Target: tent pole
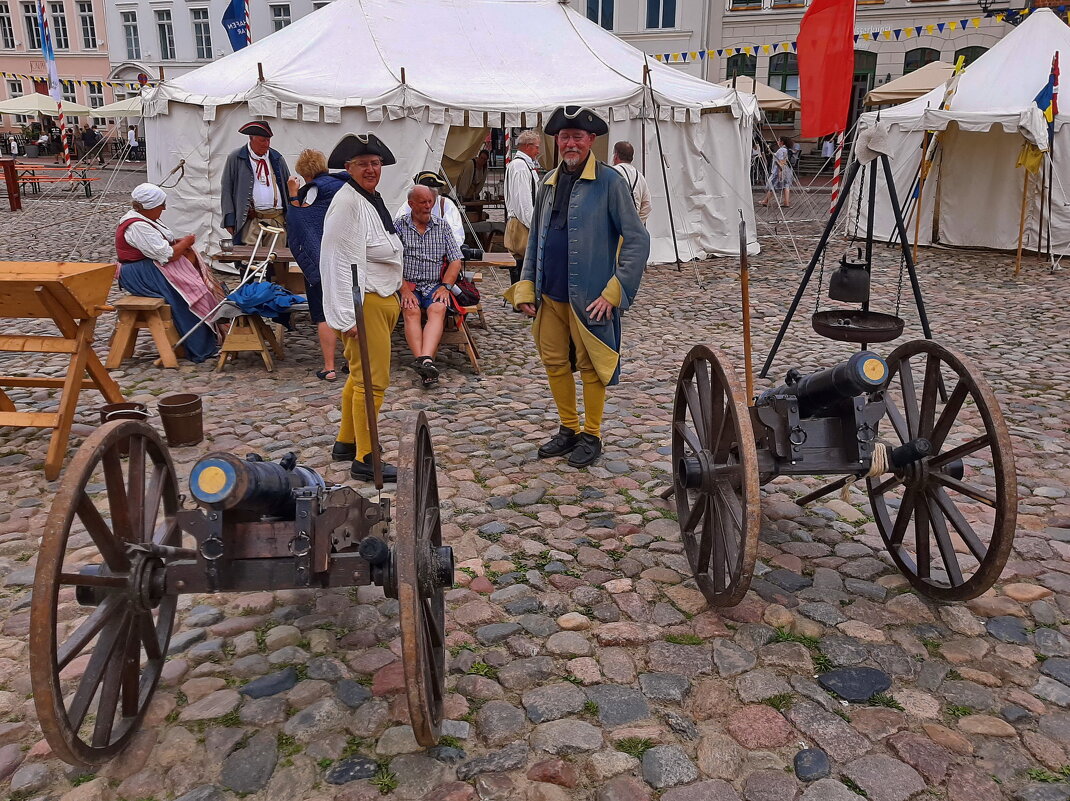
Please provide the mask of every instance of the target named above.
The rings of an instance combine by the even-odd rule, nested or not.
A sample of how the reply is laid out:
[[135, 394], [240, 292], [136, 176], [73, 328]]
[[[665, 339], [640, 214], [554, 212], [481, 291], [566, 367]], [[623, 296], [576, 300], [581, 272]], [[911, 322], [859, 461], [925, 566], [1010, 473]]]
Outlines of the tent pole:
[[1043, 256], [1044, 229], [1045, 215], [1045, 206], [1046, 188], [1048, 176], [1047, 171], [1047, 159], [1045, 158], [1041, 168], [1040, 205], [1038, 235], [1038, 240], [1036, 250], [1036, 256], [1038, 261], [1042, 260]]
[[879, 158], [882, 165], [889, 192], [889, 200], [897, 228], [899, 232], [902, 252], [919, 316], [925, 338], [932, 340], [932, 335], [914, 262], [910, 254], [910, 249], [907, 244], [907, 235], [895, 187], [889, 158], [882, 153]]
[[1020, 217], [1019, 233], [1016, 258], [1014, 276], [1018, 276], [1021, 270], [1022, 253], [1026, 218], [1026, 205], [1029, 180], [1029, 173], [1028, 169], [1024, 169], [1024, 175]]
[[926, 171], [925, 164], [928, 149], [929, 131], [924, 131], [923, 138], [922, 157], [919, 167], [919, 171], [917, 183], [917, 197], [915, 203], [914, 214], [915, 218], [914, 235], [912, 254], [915, 263], [917, 263], [918, 255], [918, 243], [920, 235], [920, 223], [923, 206], [923, 195]]
[[659, 111], [659, 106], [654, 96], [649, 65], [644, 55], [644, 84], [649, 92], [653, 113], [653, 121], [659, 153], [659, 158], [666, 196], [666, 201], [670, 225], [670, 233], [673, 243], [676, 267], [679, 272], [682, 267], [676, 235], [676, 231], [666, 167], [658, 117]]

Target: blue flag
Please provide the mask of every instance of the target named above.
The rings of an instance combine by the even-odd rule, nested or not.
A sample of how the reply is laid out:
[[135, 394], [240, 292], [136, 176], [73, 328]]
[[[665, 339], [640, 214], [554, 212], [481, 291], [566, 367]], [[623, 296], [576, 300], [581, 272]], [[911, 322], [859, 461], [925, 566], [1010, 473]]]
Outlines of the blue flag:
[[237, 51], [245, 47], [252, 40], [249, 36], [245, 0], [230, 0], [222, 18], [222, 24], [228, 35], [233, 50]]

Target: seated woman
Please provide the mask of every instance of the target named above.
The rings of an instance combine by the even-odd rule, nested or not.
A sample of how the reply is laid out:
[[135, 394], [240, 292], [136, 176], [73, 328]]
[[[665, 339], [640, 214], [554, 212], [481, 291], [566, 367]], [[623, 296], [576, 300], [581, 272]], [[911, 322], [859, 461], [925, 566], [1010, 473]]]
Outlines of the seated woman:
[[323, 306], [323, 294], [319, 270], [320, 248], [327, 210], [335, 194], [345, 183], [345, 173], [340, 177], [328, 173], [326, 156], [320, 151], [308, 149], [301, 151], [294, 169], [306, 182], [299, 189], [296, 176], [291, 176], [288, 184], [290, 208], [286, 214], [287, 242], [305, 278], [307, 300], [312, 321], [317, 324], [318, 337], [323, 357], [323, 369], [315, 374], [321, 380], [334, 381], [339, 376], [335, 368], [336, 358], [337, 333], [327, 324]]
[[115, 234], [115, 242], [119, 265], [118, 280], [121, 288], [135, 295], [162, 298], [169, 304], [176, 329], [182, 337], [196, 326], [196, 330], [183, 344], [188, 358], [194, 362], [202, 362], [215, 354], [218, 348], [216, 333], [210, 324], [198, 325], [199, 321], [212, 312], [221, 296], [193, 248], [195, 237], [190, 235], [178, 239], [159, 219], [166, 207], [166, 193], [152, 183], [141, 183], [132, 192], [132, 209], [120, 221]]

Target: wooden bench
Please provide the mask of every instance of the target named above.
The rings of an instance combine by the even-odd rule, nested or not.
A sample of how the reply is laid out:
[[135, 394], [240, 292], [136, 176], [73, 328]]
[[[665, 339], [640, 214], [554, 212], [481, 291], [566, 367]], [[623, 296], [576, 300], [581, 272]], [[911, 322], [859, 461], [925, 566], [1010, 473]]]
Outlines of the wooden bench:
[[21, 185], [29, 186], [34, 193], [40, 193], [40, 184], [60, 184], [64, 183], [71, 184], [72, 190], [76, 184], [81, 184], [87, 198], [92, 196], [91, 183], [101, 179], [94, 177], [60, 176], [27, 176], [25, 175], [18, 178], [18, 183]]
[[118, 313], [118, 318], [105, 365], [106, 369], [117, 369], [125, 359], [132, 358], [139, 330], [149, 330], [159, 355], [157, 362], [166, 368], [178, 368], [175, 345], [179, 337], [172, 320], [170, 307], [162, 298], [127, 296], [118, 300], [113, 304]]
[[274, 359], [284, 359], [282, 331], [281, 326], [276, 334], [272, 327], [272, 323], [264, 320], [257, 314], [248, 314], [235, 317], [221, 347], [216, 369], [219, 373], [225, 369], [227, 361], [235, 357], [238, 353], [249, 352], [259, 353], [268, 372], [274, 371]]

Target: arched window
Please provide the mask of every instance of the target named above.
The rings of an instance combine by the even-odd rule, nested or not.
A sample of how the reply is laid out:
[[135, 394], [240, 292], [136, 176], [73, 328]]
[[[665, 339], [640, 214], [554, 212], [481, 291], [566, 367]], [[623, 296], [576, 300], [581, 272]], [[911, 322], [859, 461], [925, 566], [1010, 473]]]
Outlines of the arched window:
[[982, 54], [986, 53], [988, 48], [978, 46], [972, 46], [956, 50], [953, 64], [957, 64], [960, 57], [964, 58], [964, 67], [968, 66], [978, 59]]
[[[780, 53], [770, 57], [769, 68], [769, 83], [771, 87], [797, 98], [799, 94], [799, 77], [797, 55], [790, 53]], [[767, 115], [771, 124], [793, 124], [796, 113], [788, 111], [782, 112], [771, 112]]]
[[939, 51], [932, 48], [919, 48], [909, 51], [905, 54], [904, 65], [904, 75], [914, 71], [928, 64], [939, 60], [940, 55]]
[[757, 64], [757, 57], [754, 55], [748, 55], [744, 53], [739, 53], [730, 57], [727, 61], [727, 71], [726, 78], [729, 79], [739, 76], [748, 76], [752, 78], [756, 78]]

